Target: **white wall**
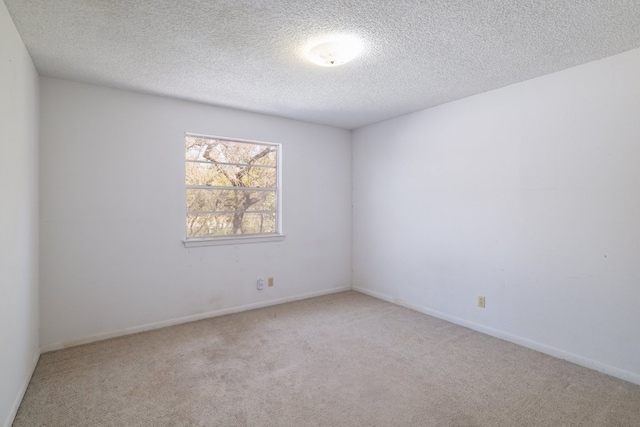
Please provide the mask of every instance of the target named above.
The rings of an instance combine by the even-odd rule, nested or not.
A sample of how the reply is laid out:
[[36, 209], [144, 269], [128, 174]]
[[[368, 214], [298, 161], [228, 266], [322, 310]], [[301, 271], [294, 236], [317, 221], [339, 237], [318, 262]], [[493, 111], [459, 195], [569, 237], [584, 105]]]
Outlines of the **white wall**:
[[26, 388], [39, 354], [38, 337], [38, 107], [38, 75], [6, 8], [4, 2], [0, 1], [0, 243], [0, 425], [10, 425]]
[[[251, 305], [351, 288], [351, 152], [349, 131], [267, 116], [47, 78], [41, 78], [41, 219], [42, 320], [41, 343], [45, 350], [142, 329], [149, 324], [160, 327], [165, 321]], [[282, 242], [234, 245], [185, 249], [182, 242], [185, 233], [184, 132], [276, 142], [283, 144], [283, 226], [286, 239]], [[259, 292], [254, 285], [258, 277], [275, 277], [275, 286]]]
[[[356, 130], [353, 137], [354, 233], [353, 243], [354, 287], [453, 321], [640, 383], [640, 78], [640, 49], [610, 58]], [[486, 309], [476, 308], [477, 296], [486, 295]]]

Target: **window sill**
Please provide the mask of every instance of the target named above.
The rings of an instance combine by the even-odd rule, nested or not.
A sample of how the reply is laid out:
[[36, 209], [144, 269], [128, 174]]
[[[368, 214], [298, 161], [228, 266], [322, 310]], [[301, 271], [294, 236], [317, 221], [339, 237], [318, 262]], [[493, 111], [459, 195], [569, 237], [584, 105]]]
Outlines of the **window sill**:
[[251, 236], [240, 236], [218, 237], [212, 238], [190, 239], [183, 240], [184, 246], [188, 248], [209, 246], [230, 245], [253, 243], [279, 242], [284, 240], [285, 235], [270, 235], [258, 236], [255, 235]]

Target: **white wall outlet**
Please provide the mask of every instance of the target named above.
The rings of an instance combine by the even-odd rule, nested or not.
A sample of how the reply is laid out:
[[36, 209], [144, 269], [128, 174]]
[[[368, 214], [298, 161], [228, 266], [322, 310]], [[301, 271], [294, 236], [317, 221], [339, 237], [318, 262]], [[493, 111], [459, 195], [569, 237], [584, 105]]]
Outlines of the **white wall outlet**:
[[483, 296], [478, 296], [478, 307], [483, 308], [485, 308], [485, 297]]
[[257, 280], [257, 290], [263, 290], [264, 288], [264, 278], [263, 280], [262, 278]]

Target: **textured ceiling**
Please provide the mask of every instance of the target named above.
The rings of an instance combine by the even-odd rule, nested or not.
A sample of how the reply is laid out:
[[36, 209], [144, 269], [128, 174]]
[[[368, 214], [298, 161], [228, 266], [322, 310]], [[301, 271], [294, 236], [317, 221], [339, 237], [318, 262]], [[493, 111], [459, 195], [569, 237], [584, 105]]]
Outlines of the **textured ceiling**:
[[[191, 100], [351, 129], [619, 53], [640, 46], [640, 0], [358, 0], [252, 0], [4, 0], [39, 72], [43, 75]], [[365, 52], [351, 63], [335, 68], [316, 67], [300, 56], [307, 39], [334, 33], [359, 35], [365, 42]]]

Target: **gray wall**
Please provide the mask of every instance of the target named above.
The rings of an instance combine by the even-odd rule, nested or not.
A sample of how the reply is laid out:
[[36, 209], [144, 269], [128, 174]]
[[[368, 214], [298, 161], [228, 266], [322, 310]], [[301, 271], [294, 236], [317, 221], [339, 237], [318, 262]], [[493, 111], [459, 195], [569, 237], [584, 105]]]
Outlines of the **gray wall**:
[[[640, 285], [640, 78], [640, 48], [616, 56], [356, 130], [353, 139], [354, 230], [353, 247], [354, 286], [372, 294], [409, 305], [426, 312], [640, 384]], [[477, 296], [486, 296], [486, 309], [477, 308]]]
[[[42, 326], [41, 341], [42, 351], [216, 314], [351, 288], [351, 148], [349, 131], [319, 125], [48, 78], [41, 78], [41, 212]], [[185, 226], [184, 132], [281, 143], [283, 162], [283, 231], [286, 236], [282, 242], [191, 248], [184, 248]], [[257, 292], [255, 281], [260, 277], [274, 277], [276, 286]]]
[[0, 199], [2, 204], [0, 211], [0, 425], [10, 425], [26, 388], [39, 353], [38, 338], [39, 319], [38, 296], [38, 75], [6, 8], [4, 2], [0, 2]]

